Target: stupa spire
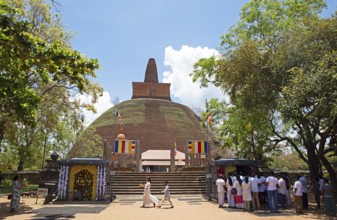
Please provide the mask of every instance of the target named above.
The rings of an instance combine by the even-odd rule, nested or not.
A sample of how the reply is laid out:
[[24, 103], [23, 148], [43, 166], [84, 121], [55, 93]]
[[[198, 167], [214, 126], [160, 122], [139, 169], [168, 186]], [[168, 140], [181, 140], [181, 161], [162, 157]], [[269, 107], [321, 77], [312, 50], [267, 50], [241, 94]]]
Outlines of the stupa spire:
[[145, 73], [145, 77], [144, 82], [147, 83], [158, 83], [158, 76], [156, 62], [154, 58], [150, 58], [147, 65]]
[[158, 76], [156, 62], [154, 58], [149, 58], [145, 73], [145, 77], [144, 82], [132, 82], [133, 94], [132, 99], [141, 98], [147, 98], [158, 99], [171, 100], [170, 95], [170, 83], [159, 83], [158, 80]]

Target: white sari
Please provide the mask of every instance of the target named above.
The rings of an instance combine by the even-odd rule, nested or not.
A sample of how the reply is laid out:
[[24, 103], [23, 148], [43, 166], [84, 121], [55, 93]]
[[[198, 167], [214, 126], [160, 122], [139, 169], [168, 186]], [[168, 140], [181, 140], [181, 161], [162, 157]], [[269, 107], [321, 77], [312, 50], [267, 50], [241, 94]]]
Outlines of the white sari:
[[145, 185], [144, 189], [143, 198], [143, 205], [149, 205], [158, 204], [159, 202], [157, 198], [151, 194], [150, 187], [150, 182], [147, 182]]

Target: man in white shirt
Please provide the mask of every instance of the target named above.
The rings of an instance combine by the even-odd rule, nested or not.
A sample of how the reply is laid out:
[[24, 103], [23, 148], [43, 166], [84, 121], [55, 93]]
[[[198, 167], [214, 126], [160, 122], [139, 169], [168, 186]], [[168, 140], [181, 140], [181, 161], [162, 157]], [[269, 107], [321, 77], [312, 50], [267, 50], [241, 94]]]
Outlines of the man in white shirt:
[[259, 181], [258, 186], [259, 195], [260, 205], [265, 204], [266, 204], [266, 191], [265, 178], [263, 174], [264, 173], [259, 173], [258, 172], [257, 177]]
[[293, 193], [295, 201], [295, 209], [296, 213], [301, 213], [303, 212], [302, 195], [302, 186], [300, 180], [299, 182], [300, 177], [298, 174], [297, 179], [294, 184], [293, 191]]
[[308, 180], [306, 176], [304, 175], [302, 175], [299, 180], [301, 182], [302, 188], [302, 201], [303, 209], [308, 209], [308, 189], [307, 184], [308, 186]]
[[269, 175], [266, 180], [267, 189], [268, 201], [269, 211], [272, 213], [277, 212], [278, 206], [278, 189], [277, 191], [278, 185], [278, 179], [274, 176], [274, 172], [272, 171], [270, 171]]
[[284, 173], [282, 173], [278, 182], [279, 182], [279, 186], [278, 191], [280, 198], [281, 207], [284, 209], [286, 208], [286, 199], [287, 189], [286, 184], [285, 177]]
[[252, 175], [254, 176], [250, 178], [251, 189], [252, 195], [252, 200], [253, 210], [257, 210], [260, 209], [259, 195], [258, 186], [258, 185], [260, 182], [256, 175], [254, 174]]
[[224, 190], [225, 182], [223, 178], [223, 175], [221, 174], [219, 174], [218, 179], [216, 181], [218, 196], [218, 198], [219, 208], [223, 207], [224, 203]]

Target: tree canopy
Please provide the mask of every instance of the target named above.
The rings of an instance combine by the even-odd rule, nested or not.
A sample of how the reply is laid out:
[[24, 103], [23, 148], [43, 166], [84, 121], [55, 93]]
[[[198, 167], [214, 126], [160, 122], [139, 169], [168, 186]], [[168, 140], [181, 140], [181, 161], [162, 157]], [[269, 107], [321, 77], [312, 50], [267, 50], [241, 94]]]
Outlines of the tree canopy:
[[[54, 148], [60, 149], [60, 144], [67, 144], [64, 148], [72, 146], [75, 138], [83, 129], [83, 117], [80, 109], [85, 108], [94, 111], [93, 105], [102, 93], [102, 88], [91, 80], [97, 76], [95, 72], [99, 67], [98, 60], [89, 58], [72, 48], [69, 42], [70, 34], [63, 31], [59, 15], [52, 15], [49, 4], [41, 0], [34, 0], [30, 1], [22, 0], [6, 1], [0, 0], [0, 54], [1, 58], [0, 64], [0, 143], [4, 136], [9, 141], [11, 153], [16, 154], [19, 165], [28, 159], [35, 161], [33, 156], [40, 157], [47, 150]], [[90, 95], [93, 99], [91, 104], [81, 104], [75, 97], [77, 93]], [[72, 129], [71, 136], [65, 135], [64, 130], [70, 131], [70, 126]], [[38, 154], [30, 155], [33, 149], [37, 149]]]
[[[235, 146], [245, 145], [249, 137], [259, 137], [264, 157], [269, 157], [271, 152], [264, 149], [271, 145], [272, 149], [287, 151], [291, 148], [298, 153], [299, 157], [308, 164], [312, 178], [322, 174], [322, 165], [329, 175], [334, 184], [337, 185], [337, 178], [330, 161], [337, 156], [336, 133], [337, 128], [336, 93], [336, 64], [337, 20], [336, 15], [329, 18], [320, 18], [319, 13], [326, 6], [325, 1], [318, 0], [306, 1], [289, 0], [285, 1], [267, 0], [256, 0], [248, 3], [243, 7], [238, 24], [230, 29], [222, 38], [223, 52], [221, 56], [200, 60], [195, 66], [192, 76], [194, 81], [201, 81], [203, 87], [210, 83], [222, 88], [228, 94], [230, 101], [227, 105], [231, 109], [224, 118], [224, 126], [220, 126], [220, 133], [224, 133], [224, 147], [233, 147], [229, 141], [235, 137], [238, 142]], [[245, 148], [252, 149], [254, 142], [249, 142]]]

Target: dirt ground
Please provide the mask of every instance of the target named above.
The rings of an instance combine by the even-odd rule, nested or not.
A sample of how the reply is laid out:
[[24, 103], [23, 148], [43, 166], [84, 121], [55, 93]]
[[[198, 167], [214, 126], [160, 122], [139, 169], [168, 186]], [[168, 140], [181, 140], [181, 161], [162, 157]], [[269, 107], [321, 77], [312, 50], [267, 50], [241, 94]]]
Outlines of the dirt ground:
[[142, 204], [142, 197], [138, 195], [136, 196], [118, 196], [112, 203], [106, 204], [86, 204], [82, 203], [62, 204], [53, 204], [43, 205], [44, 199], [40, 197], [36, 205], [36, 198], [29, 197], [21, 199], [21, 206], [17, 213], [9, 213], [9, 201], [6, 196], [0, 196], [0, 219], [13, 220], [21, 220], [33, 219], [37, 220], [48, 219], [56, 219], [60, 220], [69, 219], [97, 219], [101, 220], [108, 219], [114, 219], [125, 220], [129, 219], [142, 220], [149, 220], [154, 219], [169, 220], [182, 219], [186, 220], [225, 219], [237, 220], [270, 219], [276, 220], [281, 219], [293, 220], [312, 219], [320, 220], [321, 219], [328, 220], [337, 219], [337, 217], [329, 217], [324, 214], [324, 210], [316, 210], [314, 204], [310, 204], [309, 210], [305, 210], [304, 214], [300, 215], [295, 214], [293, 208], [281, 210], [277, 213], [270, 214], [267, 210], [263, 210], [252, 212], [247, 212], [238, 209], [218, 208], [217, 204], [209, 201], [198, 195], [194, 196], [188, 195], [172, 195], [172, 201], [175, 207], [171, 209], [169, 205], [165, 204], [160, 208], [149, 207], [145, 208], [139, 208]]

